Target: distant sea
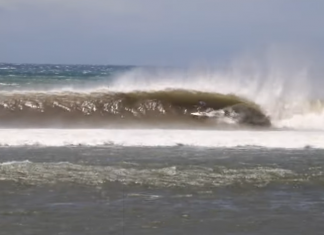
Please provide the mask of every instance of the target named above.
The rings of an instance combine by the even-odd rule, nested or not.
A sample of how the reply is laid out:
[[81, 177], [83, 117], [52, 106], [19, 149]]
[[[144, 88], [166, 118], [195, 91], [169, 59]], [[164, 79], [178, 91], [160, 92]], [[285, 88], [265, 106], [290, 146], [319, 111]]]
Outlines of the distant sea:
[[[122, 66], [76, 65], [11, 64], [1, 63], [0, 71], [0, 234], [17, 234], [22, 235], [49, 234], [74, 235], [87, 234], [233, 234], [237, 235], [278, 234], [290, 235], [303, 234], [322, 234], [324, 213], [324, 112], [322, 99], [305, 89], [313, 85], [280, 76], [276, 73], [263, 74], [227, 71], [214, 69], [207, 70]], [[237, 105], [245, 106], [238, 112], [231, 108]], [[202, 118], [191, 115], [198, 112], [207, 114]], [[260, 122], [260, 117], [266, 117], [270, 125]]]

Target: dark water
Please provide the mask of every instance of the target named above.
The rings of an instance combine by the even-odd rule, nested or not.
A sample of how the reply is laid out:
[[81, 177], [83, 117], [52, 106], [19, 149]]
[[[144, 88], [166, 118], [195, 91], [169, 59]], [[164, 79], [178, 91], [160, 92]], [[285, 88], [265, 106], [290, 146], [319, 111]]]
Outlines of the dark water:
[[0, 152], [0, 229], [0, 234], [160, 234], [283, 234], [287, 235], [304, 234], [323, 234], [324, 200], [323, 150], [309, 149], [297, 150], [238, 148], [229, 149], [195, 148], [182, 146], [174, 147], [115, 147], [1, 147]]
[[[115, 92], [111, 91], [91, 92], [32, 92], [24, 93], [20, 92], [0, 93], [0, 126], [11, 127], [65, 127], [90, 127], [94, 128], [120, 125], [127, 126], [134, 124], [138, 124], [154, 126], [158, 125], [171, 126], [185, 126], [189, 127], [195, 124], [202, 124], [202, 120], [198, 120], [191, 115], [191, 113], [208, 109], [210, 113], [216, 110], [224, 112], [218, 114], [219, 118], [230, 118], [230, 113], [240, 114], [242, 122], [256, 125], [269, 126], [269, 122], [265, 115], [255, 107], [236, 97], [231, 95], [223, 95], [215, 93], [201, 92], [185, 90], [163, 90], [165, 91], [145, 92]], [[211, 128], [215, 127], [215, 122], [208, 123], [204, 121], [203, 123]], [[204, 100], [206, 106], [199, 104], [200, 100]], [[228, 115], [225, 116], [225, 108]]]

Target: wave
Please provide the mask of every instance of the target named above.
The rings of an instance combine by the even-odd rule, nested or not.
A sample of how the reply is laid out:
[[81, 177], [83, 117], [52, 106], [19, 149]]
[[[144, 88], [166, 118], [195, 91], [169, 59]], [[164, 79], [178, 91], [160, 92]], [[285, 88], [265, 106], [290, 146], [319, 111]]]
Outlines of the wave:
[[234, 115], [240, 115], [240, 119], [235, 119], [237, 124], [245, 124], [259, 126], [269, 126], [269, 121], [263, 113], [258, 105], [244, 98], [231, 94], [226, 95], [218, 93], [179, 89], [166, 89], [158, 91], [143, 91], [121, 92], [106, 91], [78, 92], [69, 92], [65, 91], [57, 92], [4, 92], [0, 93], [0, 125], [3, 127], [67, 127], [71, 128], [76, 127], [100, 127], [123, 126], [137, 125], [158, 127], [161, 126], [168, 127], [175, 126], [192, 127], [192, 125], [210, 127], [219, 125], [220, 117], [211, 119], [211, 120], [193, 118], [191, 113], [199, 111], [213, 110], [223, 110], [228, 113], [235, 113], [231, 116], [227, 115], [227, 120]]
[[[321, 73], [313, 74], [309, 67], [293, 61], [286, 61], [281, 57], [268, 58], [255, 60], [246, 58], [223, 68], [191, 68], [187, 69], [165, 68], [123, 68], [111, 66], [104, 66], [98, 67], [89, 65], [79, 66], [47, 65], [17, 65], [15, 70], [1, 72], [0, 83], [9, 84], [17, 83], [17, 86], [0, 86], [0, 127], [48, 127], [81, 128], [128, 127], [137, 126], [141, 127], [210, 128], [219, 128], [225, 126], [243, 127], [247, 126], [271, 126], [277, 128], [324, 130], [324, 99], [322, 91]], [[206, 111], [209, 107], [210, 111], [221, 111], [207, 114], [215, 114], [216, 118], [206, 119], [195, 119], [189, 114], [193, 112]], [[19, 76], [15, 78], [7, 78], [8, 74]], [[81, 74], [92, 70], [86, 77]], [[16, 67], [13, 65], [3, 65], [3, 67]]]
[[110, 85], [115, 89], [122, 91], [130, 91], [140, 89], [149, 90], [162, 90], [169, 87], [176, 89], [195, 90], [206, 92], [225, 94], [233, 94], [237, 97], [243, 98], [251, 103], [257, 104], [262, 113], [269, 118], [273, 127], [278, 128], [285, 128], [303, 130], [324, 130], [324, 98], [321, 90], [322, 85], [320, 74], [315, 75], [311, 69], [302, 64], [286, 63], [280, 58], [277, 62], [275, 57], [273, 61], [269, 60], [263, 66], [262, 62], [254, 61], [239, 61], [239, 63], [229, 67], [212, 69], [214, 68], [192, 69], [187, 71], [164, 71], [166, 70], [148, 71], [145, 69], [136, 69], [117, 77]]

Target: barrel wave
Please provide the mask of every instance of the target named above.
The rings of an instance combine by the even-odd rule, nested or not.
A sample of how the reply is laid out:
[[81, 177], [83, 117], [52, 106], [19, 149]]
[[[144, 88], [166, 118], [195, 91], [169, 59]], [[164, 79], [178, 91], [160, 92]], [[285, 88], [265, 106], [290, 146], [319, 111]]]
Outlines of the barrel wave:
[[[230, 114], [231, 113], [243, 117], [235, 123], [239, 125], [258, 126], [270, 126], [270, 121], [262, 112], [259, 106], [248, 100], [232, 94], [227, 95], [218, 93], [179, 89], [166, 89], [157, 91], [140, 91], [120, 92], [108, 91], [72, 92], [68, 91], [52, 92], [0, 92], [0, 125], [3, 127], [37, 127], [61, 127], [65, 128], [82, 127], [86, 128], [146, 126], [149, 127], [166, 127], [175, 128], [182, 127], [186, 128], [191, 127], [220, 127], [220, 116], [206, 119], [193, 118], [191, 112], [204, 111], [219, 111], [224, 110], [224, 113]], [[231, 119], [231, 115], [227, 115], [227, 119]]]
[[218, 129], [223, 127], [238, 128], [255, 128], [307, 130], [324, 130], [323, 118], [324, 114], [324, 98], [321, 89], [322, 85], [318, 78], [302, 66], [290, 68], [283, 63], [270, 63], [263, 66], [236, 65], [232, 67], [194, 69], [133, 67], [129, 66], [67, 65], [0, 64], [0, 128], [146, 128]]

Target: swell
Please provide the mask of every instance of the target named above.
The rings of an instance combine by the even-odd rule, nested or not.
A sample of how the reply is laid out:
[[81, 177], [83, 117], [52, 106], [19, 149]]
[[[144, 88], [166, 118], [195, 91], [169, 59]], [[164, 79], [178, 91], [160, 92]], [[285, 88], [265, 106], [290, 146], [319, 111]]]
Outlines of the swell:
[[207, 107], [214, 110], [222, 109], [234, 105], [242, 103], [256, 109], [260, 109], [254, 103], [243, 98], [233, 95], [225, 95], [217, 93], [178, 89], [176, 90], [120, 92], [91, 92], [87, 93], [73, 92], [5, 92], [0, 93], [0, 127], [99, 127], [136, 124], [153, 126], [160, 125], [211, 125], [194, 120], [189, 113], [199, 111]]

